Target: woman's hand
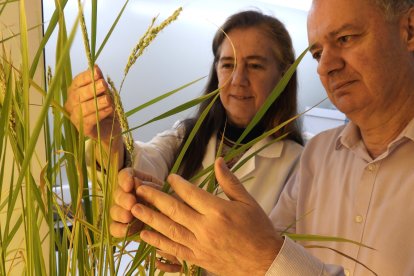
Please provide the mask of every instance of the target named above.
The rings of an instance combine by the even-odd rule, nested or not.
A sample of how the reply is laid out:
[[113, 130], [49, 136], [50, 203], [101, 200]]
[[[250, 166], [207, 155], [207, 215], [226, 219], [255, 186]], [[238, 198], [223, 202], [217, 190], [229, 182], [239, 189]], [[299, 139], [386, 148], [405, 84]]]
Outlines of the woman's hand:
[[[79, 131], [83, 131], [84, 135], [95, 140], [98, 140], [98, 128], [97, 124], [99, 123], [100, 136], [103, 150], [108, 153], [117, 154], [118, 158], [118, 167], [123, 168], [124, 152], [124, 148], [121, 133], [121, 128], [115, 114], [114, 104], [108, 90], [108, 85], [104, 78], [100, 68], [96, 65], [94, 68], [94, 74], [93, 79], [91, 70], [85, 71], [77, 75], [73, 80], [68, 90], [68, 97], [64, 107], [70, 115], [70, 120]], [[115, 137], [112, 143], [112, 151], [109, 150], [110, 141], [111, 137]], [[101, 149], [97, 147], [97, 153]], [[96, 90], [96, 100], [95, 97], [95, 92]], [[98, 153], [96, 156], [100, 156]]]
[[110, 212], [110, 216], [112, 220], [110, 224], [110, 231], [111, 235], [117, 238], [122, 238], [139, 232], [143, 228], [144, 224], [141, 222], [135, 219], [131, 212], [132, 207], [137, 203], [145, 204], [145, 202], [136, 195], [136, 189], [142, 185], [146, 185], [161, 191], [163, 183], [162, 181], [152, 176], [139, 171], [137, 171], [132, 168], [125, 168], [118, 173], [118, 185], [114, 192], [113, 199], [114, 203], [111, 207]]

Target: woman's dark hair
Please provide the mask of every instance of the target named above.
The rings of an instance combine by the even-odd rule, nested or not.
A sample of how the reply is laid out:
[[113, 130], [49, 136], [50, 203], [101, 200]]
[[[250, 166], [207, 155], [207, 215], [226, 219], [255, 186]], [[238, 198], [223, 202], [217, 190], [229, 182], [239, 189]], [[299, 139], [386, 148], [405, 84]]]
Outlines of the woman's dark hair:
[[[214, 57], [214, 61], [211, 67], [208, 81], [203, 93], [206, 94], [215, 90], [218, 88], [218, 78], [216, 68], [216, 64], [220, 56], [220, 48], [228, 33], [234, 29], [241, 29], [253, 27], [257, 27], [262, 29], [274, 43], [273, 51], [281, 71], [284, 73], [295, 60], [294, 52], [290, 36], [284, 25], [277, 19], [271, 16], [266, 15], [258, 11], [243, 11], [230, 16], [223, 25], [217, 32], [213, 40], [212, 47]], [[181, 175], [185, 178], [191, 178], [199, 168], [206, 152], [207, 145], [212, 135], [222, 127], [223, 123], [226, 119], [226, 113], [221, 101], [217, 99], [202, 124], [187, 151], [184, 157], [180, 171]], [[296, 73], [294, 73], [282, 94], [278, 98], [271, 106], [262, 119], [260, 123], [265, 130], [269, 130], [291, 118], [297, 114], [297, 80]], [[295, 120], [284, 127], [274, 135], [276, 137], [287, 134], [287, 138], [295, 141], [303, 146], [303, 141], [298, 123]], [[182, 122], [185, 127], [185, 135], [181, 147], [183, 146], [200, 115], [211, 102], [211, 100], [207, 100], [200, 105], [196, 115], [192, 118], [187, 119]]]

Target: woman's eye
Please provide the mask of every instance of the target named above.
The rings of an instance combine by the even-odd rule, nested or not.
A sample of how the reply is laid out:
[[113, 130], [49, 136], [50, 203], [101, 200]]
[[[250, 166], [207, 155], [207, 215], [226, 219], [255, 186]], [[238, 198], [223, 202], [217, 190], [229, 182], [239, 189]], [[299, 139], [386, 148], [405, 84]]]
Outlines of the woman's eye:
[[221, 63], [221, 68], [226, 69], [233, 69], [234, 68], [234, 64], [232, 63], [223, 63], [222, 65]]
[[261, 64], [253, 63], [251, 64], [249, 64], [248, 67], [252, 69], [261, 69], [265, 67]]

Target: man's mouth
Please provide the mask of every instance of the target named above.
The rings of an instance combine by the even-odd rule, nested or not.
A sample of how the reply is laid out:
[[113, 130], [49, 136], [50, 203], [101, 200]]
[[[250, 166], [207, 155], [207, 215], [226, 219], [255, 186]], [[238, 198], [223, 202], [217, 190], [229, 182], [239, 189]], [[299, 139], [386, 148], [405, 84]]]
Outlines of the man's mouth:
[[331, 91], [334, 92], [338, 90], [340, 90], [349, 86], [356, 82], [357, 81], [354, 80], [350, 81], [343, 81], [337, 82], [332, 85], [331, 86]]

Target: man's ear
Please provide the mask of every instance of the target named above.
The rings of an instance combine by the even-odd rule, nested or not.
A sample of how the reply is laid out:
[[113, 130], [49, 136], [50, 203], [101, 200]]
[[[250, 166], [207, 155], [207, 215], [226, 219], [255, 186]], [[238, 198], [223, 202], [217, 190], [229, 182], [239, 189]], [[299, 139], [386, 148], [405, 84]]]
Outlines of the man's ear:
[[414, 6], [412, 7], [411, 7], [403, 17], [405, 22], [404, 23], [404, 29], [406, 33], [407, 37], [406, 36], [407, 42], [407, 46], [410, 51], [414, 51]]

